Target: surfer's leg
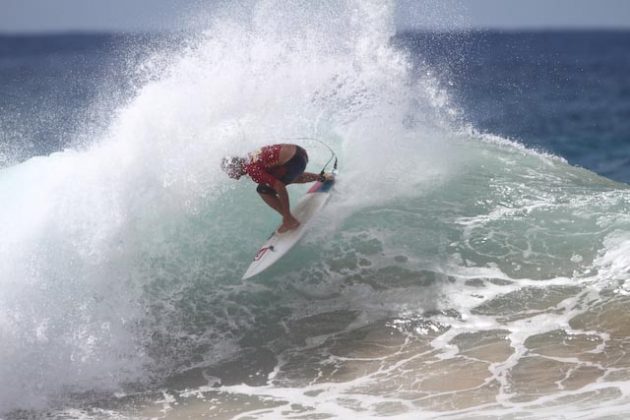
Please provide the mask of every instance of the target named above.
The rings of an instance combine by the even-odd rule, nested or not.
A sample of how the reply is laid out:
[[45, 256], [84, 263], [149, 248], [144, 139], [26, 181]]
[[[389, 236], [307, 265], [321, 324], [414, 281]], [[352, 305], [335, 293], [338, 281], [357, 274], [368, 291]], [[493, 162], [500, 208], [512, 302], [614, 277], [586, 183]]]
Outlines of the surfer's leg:
[[265, 203], [272, 208], [282, 215], [280, 201], [275, 190], [268, 185], [264, 184], [260, 184], [256, 190]]
[[259, 193], [260, 196], [266, 204], [275, 210], [282, 215], [279, 198], [275, 195], [264, 193]]
[[[281, 209], [280, 202], [279, 198], [275, 195], [267, 194], [263, 193], [259, 193], [259, 194], [265, 203], [275, 210], [281, 215], [282, 215]], [[296, 224], [291, 226], [287, 226], [283, 224], [278, 228], [277, 233], [283, 233], [287, 231], [295, 228], [300, 225], [298, 220]]]

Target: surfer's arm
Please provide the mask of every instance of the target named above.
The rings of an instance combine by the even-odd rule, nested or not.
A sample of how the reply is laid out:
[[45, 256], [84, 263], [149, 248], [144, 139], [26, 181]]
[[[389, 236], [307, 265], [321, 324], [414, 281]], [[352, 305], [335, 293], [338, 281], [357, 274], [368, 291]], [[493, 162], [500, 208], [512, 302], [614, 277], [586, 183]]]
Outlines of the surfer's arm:
[[[294, 183], [307, 183], [322, 180], [319, 178], [321, 178], [320, 174], [305, 172], [292, 181]], [[325, 180], [332, 179], [332, 175], [330, 174], [324, 174], [324, 178]]]

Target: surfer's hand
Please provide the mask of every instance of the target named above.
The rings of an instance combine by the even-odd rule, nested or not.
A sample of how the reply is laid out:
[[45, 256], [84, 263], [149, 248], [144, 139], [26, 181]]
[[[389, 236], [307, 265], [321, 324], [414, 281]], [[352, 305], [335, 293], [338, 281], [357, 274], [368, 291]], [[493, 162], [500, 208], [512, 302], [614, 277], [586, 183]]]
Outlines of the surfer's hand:
[[318, 179], [320, 182], [324, 182], [329, 181], [334, 179], [334, 175], [331, 173], [325, 173], [319, 175]]

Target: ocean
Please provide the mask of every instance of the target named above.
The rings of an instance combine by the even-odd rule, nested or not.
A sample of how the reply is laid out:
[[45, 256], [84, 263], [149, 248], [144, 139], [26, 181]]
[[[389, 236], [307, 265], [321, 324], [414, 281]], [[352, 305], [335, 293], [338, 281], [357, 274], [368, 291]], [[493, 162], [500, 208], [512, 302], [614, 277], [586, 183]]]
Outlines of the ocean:
[[[630, 31], [396, 32], [394, 3], [349, 0], [292, 7], [291, 2], [260, 1], [247, 13], [224, 13], [203, 31], [151, 35], [99, 34], [1, 35], [0, 42], [0, 419], [23, 419], [625, 419], [630, 413], [630, 80]], [[258, 247], [281, 221], [259, 198], [250, 179], [230, 180], [218, 168], [223, 155], [245, 153], [267, 143], [297, 142], [310, 152], [309, 171], [318, 172], [330, 158], [321, 140], [339, 155], [339, 174], [332, 199], [301, 242], [283, 260], [256, 278], [240, 280]], [[294, 203], [309, 185], [288, 187]]]

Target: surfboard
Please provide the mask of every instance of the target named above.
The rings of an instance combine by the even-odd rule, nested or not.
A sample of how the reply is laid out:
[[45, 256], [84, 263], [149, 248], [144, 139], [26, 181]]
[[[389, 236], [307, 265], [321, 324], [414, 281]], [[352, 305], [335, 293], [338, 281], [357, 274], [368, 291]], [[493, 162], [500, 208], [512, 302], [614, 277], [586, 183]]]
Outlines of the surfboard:
[[324, 206], [330, 198], [332, 188], [336, 180], [332, 179], [323, 182], [317, 181], [299, 201], [292, 211], [293, 215], [300, 221], [300, 225], [295, 229], [282, 233], [278, 233], [276, 229], [269, 238], [259, 249], [256, 253], [249, 267], [243, 276], [243, 279], [247, 279], [261, 273], [279, 260], [297, 244], [307, 231], [309, 223]]

